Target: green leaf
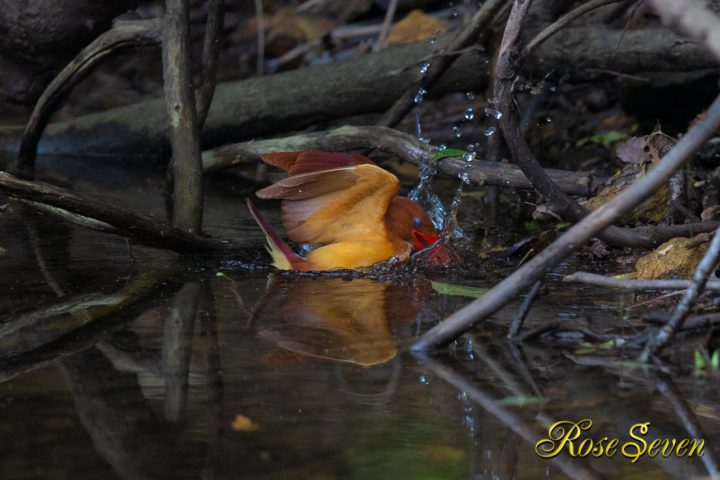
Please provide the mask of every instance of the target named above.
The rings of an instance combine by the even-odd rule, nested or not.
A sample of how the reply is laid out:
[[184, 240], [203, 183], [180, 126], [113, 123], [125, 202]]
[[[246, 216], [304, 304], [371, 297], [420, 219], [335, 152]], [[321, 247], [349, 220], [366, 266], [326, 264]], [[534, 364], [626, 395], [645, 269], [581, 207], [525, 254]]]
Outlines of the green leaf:
[[706, 368], [706, 364], [704, 356], [702, 354], [699, 350], [695, 350], [694, 353], [694, 364], [695, 370], [702, 370]]
[[439, 150], [433, 155], [432, 160], [436, 161], [443, 158], [452, 157], [462, 157], [466, 152], [463, 150], [458, 149], [454, 149], [445, 148], [445, 149]]
[[607, 133], [598, 134], [594, 135], [589, 138], [592, 143], [600, 144], [607, 148], [608, 148], [614, 143], [628, 138], [628, 135], [624, 133], [616, 131], [605, 132]]
[[443, 295], [459, 296], [477, 298], [485, 294], [488, 290], [487, 288], [473, 287], [433, 281], [432, 284], [432, 288], [437, 292]]
[[711, 369], [716, 370], [720, 369], [720, 350], [715, 350], [711, 358]]
[[509, 396], [511, 397], [506, 397], [498, 401], [498, 404], [505, 406], [516, 406], [535, 405], [545, 403], [546, 401], [544, 398], [535, 396]]
[[540, 225], [537, 221], [531, 220], [533, 221], [527, 221], [523, 222], [523, 226], [525, 230], [531, 233], [539, 232], [541, 229]]

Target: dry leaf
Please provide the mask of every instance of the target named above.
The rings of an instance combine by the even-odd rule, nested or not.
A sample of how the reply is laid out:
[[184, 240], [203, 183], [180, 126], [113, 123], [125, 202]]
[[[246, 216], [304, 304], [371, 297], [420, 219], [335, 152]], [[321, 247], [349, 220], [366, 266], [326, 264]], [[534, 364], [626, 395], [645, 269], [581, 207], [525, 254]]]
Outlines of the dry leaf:
[[714, 205], [716, 206], [709, 207], [702, 211], [700, 216], [702, 221], [705, 222], [710, 221], [714, 221], [720, 218], [720, 205]]
[[233, 431], [240, 432], [252, 432], [260, 430], [260, 426], [256, 423], [252, 421], [249, 417], [243, 415], [237, 414], [234, 419], [231, 425]]
[[638, 259], [635, 265], [638, 279], [654, 279], [691, 278], [699, 263], [702, 259], [707, 249], [707, 244], [698, 246], [694, 248], [688, 248], [689, 239], [682, 237], [676, 237], [662, 244], [654, 251]]
[[395, 25], [388, 38], [388, 44], [391, 45], [410, 43], [430, 38], [440, 32], [444, 32], [448, 30], [448, 26], [447, 22], [441, 19], [426, 14], [421, 10], [417, 9], [410, 12], [408, 15]]
[[466, 459], [466, 452], [462, 449], [445, 445], [426, 445], [421, 448], [425, 454], [433, 460], [439, 462], [460, 462]]
[[646, 143], [646, 137], [630, 137], [629, 139], [618, 147], [616, 154], [621, 160], [627, 163], [640, 164], [651, 161], [649, 153], [644, 150]]

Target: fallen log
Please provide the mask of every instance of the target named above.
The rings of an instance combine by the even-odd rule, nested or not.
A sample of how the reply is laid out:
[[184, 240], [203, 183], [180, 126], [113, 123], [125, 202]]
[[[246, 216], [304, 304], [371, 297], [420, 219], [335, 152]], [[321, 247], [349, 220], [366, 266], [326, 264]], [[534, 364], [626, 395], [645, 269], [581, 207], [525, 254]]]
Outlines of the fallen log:
[[[341, 117], [385, 111], [407, 90], [417, 83], [419, 64], [432, 60], [433, 48], [443, 48], [451, 39], [451, 35], [440, 38], [434, 47], [426, 41], [391, 48], [328, 65], [320, 65], [273, 75], [219, 84], [203, 132], [204, 148], [302, 128]], [[661, 28], [624, 31], [593, 25], [565, 29], [546, 41], [529, 60], [528, 67], [533, 73], [544, 75], [553, 70], [580, 73], [587, 69], [599, 69], [627, 73], [655, 71], [692, 71], [717, 67], [717, 62], [698, 45]], [[48, 125], [39, 147], [40, 154], [160, 154], [168, 151], [167, 122], [163, 102], [160, 98]], [[431, 96], [455, 91], [482, 90], [487, 85], [489, 55], [475, 48], [463, 53], [432, 89]], [[11, 129], [0, 132], [0, 150], [17, 151], [21, 131]]]

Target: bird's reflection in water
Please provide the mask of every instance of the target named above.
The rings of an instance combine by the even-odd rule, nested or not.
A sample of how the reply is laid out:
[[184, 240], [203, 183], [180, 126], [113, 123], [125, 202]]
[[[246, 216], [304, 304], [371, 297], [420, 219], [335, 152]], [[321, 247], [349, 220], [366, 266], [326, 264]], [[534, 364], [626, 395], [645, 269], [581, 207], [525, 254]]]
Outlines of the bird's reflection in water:
[[264, 361], [271, 363], [294, 361], [321, 360], [355, 364], [366, 367], [384, 363], [396, 357], [398, 340], [392, 331], [399, 326], [412, 323], [418, 314], [420, 303], [428, 290], [416, 281], [413, 285], [401, 285], [365, 279], [320, 278], [304, 277], [287, 278], [271, 275], [267, 290], [281, 298], [279, 324], [259, 327], [258, 336], [275, 344], [280, 349], [271, 353]]

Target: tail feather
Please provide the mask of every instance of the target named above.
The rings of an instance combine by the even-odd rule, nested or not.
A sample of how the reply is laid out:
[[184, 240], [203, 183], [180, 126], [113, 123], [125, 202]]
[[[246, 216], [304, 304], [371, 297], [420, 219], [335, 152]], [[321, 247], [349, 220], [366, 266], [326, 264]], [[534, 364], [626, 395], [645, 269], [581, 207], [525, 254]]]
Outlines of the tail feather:
[[309, 270], [307, 260], [296, 254], [284, 240], [279, 236], [262, 215], [249, 198], [245, 200], [251, 214], [265, 235], [268, 244], [267, 249], [273, 259], [273, 265], [280, 270]]

